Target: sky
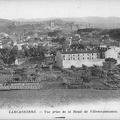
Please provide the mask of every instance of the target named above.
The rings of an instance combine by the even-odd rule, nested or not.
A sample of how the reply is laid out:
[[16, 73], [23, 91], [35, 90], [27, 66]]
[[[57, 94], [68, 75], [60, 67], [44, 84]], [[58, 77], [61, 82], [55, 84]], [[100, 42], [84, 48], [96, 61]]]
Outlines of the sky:
[[120, 0], [0, 0], [0, 18], [9, 19], [17, 19], [21, 18], [28, 19], [41, 18], [60, 17], [86, 17], [90, 16], [109, 17], [113, 16], [117, 17], [120, 17]]

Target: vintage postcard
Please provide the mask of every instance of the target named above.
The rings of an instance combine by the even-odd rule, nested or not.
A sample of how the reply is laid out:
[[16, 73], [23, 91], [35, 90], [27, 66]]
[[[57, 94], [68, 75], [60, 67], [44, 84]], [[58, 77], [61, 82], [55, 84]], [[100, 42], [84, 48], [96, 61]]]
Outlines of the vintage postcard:
[[0, 0], [0, 74], [0, 119], [74, 119], [120, 119], [120, 13], [120, 0]]

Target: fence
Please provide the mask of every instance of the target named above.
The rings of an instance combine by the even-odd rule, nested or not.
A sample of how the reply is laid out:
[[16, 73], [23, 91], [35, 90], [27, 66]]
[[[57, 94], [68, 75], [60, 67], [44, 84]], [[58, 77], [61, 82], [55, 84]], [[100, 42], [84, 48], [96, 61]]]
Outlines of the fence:
[[13, 83], [11, 84], [5, 85], [1, 84], [0, 86], [0, 90], [28, 90], [32, 89], [36, 90], [44, 88], [43, 87], [42, 83]]

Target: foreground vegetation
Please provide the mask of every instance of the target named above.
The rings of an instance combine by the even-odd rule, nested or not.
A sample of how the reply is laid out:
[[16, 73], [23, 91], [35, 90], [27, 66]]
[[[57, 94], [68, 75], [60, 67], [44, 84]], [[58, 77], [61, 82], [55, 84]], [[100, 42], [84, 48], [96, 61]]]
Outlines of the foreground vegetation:
[[2, 69], [1, 72], [1, 84], [6, 85], [11, 85], [14, 83], [40, 83], [43, 85], [42, 88], [47, 89], [50, 87], [55, 86], [59, 89], [60, 88], [64, 88], [62, 89], [69, 88], [77, 88], [82, 89], [80, 88], [87, 89], [92, 89], [90, 88], [97, 89], [119, 89], [120, 87], [120, 65], [116, 65], [117, 61], [115, 59], [111, 58], [107, 58], [103, 64], [103, 66], [102, 67], [98, 66], [94, 66], [89, 68], [86, 66], [84, 64], [82, 68], [76, 68], [73, 66], [71, 66], [71, 69], [66, 70], [55, 67], [51, 67], [45, 68], [41, 67], [41, 65], [36, 65], [32, 67], [17, 67]]

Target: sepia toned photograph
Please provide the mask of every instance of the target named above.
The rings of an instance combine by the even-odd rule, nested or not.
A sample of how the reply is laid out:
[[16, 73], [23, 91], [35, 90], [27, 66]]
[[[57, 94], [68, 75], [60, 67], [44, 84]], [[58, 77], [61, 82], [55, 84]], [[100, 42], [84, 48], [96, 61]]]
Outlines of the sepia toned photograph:
[[0, 119], [57, 119], [59, 120], [68, 119], [120, 119], [120, 0], [0, 0]]

